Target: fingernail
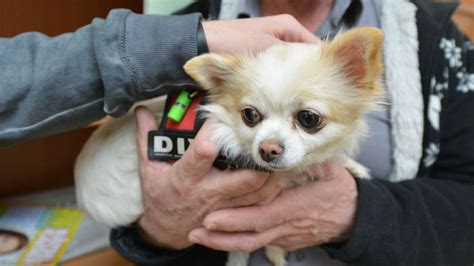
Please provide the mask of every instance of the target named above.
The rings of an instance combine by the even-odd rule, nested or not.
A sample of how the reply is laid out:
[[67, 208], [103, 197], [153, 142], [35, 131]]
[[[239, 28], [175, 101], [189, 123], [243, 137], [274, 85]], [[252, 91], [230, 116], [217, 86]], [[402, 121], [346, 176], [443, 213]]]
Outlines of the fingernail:
[[197, 236], [194, 234], [189, 236], [189, 241], [193, 243], [201, 243], [201, 239]]
[[134, 108], [133, 112], [134, 110], [134, 113], [136, 113], [138, 109], [144, 108], [143, 107], [142, 105], [138, 105]]
[[210, 231], [211, 230], [213, 230], [217, 228], [217, 225], [214, 223], [209, 223], [206, 225], [206, 229]]

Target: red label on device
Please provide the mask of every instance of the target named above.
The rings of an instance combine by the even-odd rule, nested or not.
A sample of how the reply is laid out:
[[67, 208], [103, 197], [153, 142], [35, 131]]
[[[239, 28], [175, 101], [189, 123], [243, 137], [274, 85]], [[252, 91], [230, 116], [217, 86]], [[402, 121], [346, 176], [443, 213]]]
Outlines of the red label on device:
[[[199, 104], [200, 104], [202, 99], [203, 95], [202, 93], [198, 93], [193, 99], [186, 112], [181, 122], [177, 123], [171, 120], [172, 119], [167, 119], [166, 126], [165, 124], [165, 129], [170, 129], [182, 131], [193, 131], [194, 129], [195, 123], [197, 116]], [[171, 102], [174, 103], [177, 97], [177, 94], [173, 94]], [[167, 112], [169, 111], [168, 109]]]

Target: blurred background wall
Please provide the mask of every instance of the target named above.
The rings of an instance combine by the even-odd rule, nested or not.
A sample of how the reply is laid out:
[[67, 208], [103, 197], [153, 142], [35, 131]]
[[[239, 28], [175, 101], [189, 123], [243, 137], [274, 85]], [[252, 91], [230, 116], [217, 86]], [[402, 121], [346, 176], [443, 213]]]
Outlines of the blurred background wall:
[[[19, 194], [53, 188], [73, 185], [73, 166], [75, 158], [83, 144], [94, 128], [89, 127], [37, 140], [34, 140], [0, 151], [0, 196]], [[96, 17], [105, 17], [112, 8], [126, 8], [141, 13], [143, 8], [143, 2], [139, 0], [0, 0], [0, 37], [11, 37], [24, 32], [33, 31], [39, 31], [51, 36], [73, 31], [82, 26], [88, 24]]]
[[61, 33], [73, 31], [79, 27], [90, 23], [94, 17], [105, 17], [110, 10], [114, 8], [127, 8], [137, 12], [141, 13], [143, 9], [143, 3], [139, 0], [0, 0], [0, 37], [10, 37], [26, 31], [39, 31], [49, 35], [57, 35]]

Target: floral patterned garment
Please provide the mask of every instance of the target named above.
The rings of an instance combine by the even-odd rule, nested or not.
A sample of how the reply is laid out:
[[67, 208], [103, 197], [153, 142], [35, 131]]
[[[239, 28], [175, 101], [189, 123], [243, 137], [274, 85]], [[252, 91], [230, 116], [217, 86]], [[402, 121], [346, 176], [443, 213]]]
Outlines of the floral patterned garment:
[[[440, 58], [437, 61], [444, 63], [433, 72], [430, 81], [430, 91], [427, 114], [428, 124], [428, 128], [424, 129], [428, 131], [428, 141], [425, 145], [424, 155], [422, 160], [421, 169], [426, 171], [436, 165], [439, 154], [443, 151], [442, 142], [443, 136], [441, 128], [445, 125], [452, 124], [454, 120], [458, 124], [474, 124], [474, 120], [469, 112], [462, 114], [458, 112], [458, 119], [443, 113], [445, 108], [452, 111], [461, 108], [461, 102], [466, 102], [470, 108], [474, 106], [474, 101], [468, 102], [468, 99], [474, 99], [474, 71], [473, 67], [474, 55], [474, 44], [473, 42], [459, 35], [449, 37], [445, 36], [441, 38], [438, 46]], [[464, 148], [460, 145], [459, 149]]]

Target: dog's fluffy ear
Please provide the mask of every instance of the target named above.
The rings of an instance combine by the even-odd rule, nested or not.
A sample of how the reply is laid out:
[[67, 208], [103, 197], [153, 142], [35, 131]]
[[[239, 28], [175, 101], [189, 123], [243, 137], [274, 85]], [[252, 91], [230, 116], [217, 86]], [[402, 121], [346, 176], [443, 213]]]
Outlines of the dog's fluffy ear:
[[219, 92], [225, 84], [224, 84], [230, 77], [237, 66], [239, 61], [237, 57], [230, 55], [222, 55], [210, 53], [195, 57], [187, 62], [184, 66], [185, 72], [201, 85], [201, 86], [212, 94]]
[[323, 47], [322, 54], [323, 58], [330, 59], [341, 66], [343, 71], [350, 79], [354, 87], [375, 89], [383, 71], [382, 53], [384, 36], [383, 32], [379, 29], [371, 27], [361, 27], [337, 35], [330, 44]]

